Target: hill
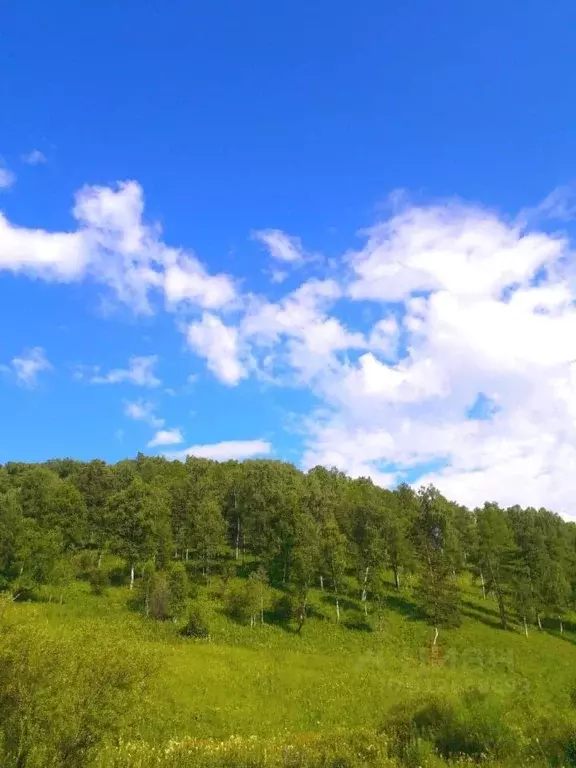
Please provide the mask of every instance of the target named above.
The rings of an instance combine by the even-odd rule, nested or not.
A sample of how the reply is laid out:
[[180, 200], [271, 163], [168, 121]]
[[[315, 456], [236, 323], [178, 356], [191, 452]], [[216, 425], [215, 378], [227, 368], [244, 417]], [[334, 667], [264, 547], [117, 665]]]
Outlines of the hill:
[[576, 627], [573, 596], [576, 579], [574, 527], [546, 510], [501, 509], [493, 502], [471, 512], [445, 499], [434, 489], [384, 491], [365, 480], [355, 481], [320, 468], [306, 475], [280, 462], [215, 463], [192, 459], [184, 464], [142, 457], [110, 467], [102, 463], [52, 462], [45, 466], [9, 465], [0, 469], [0, 746], [3, 768], [100, 768], [310, 766], [430, 767], [456, 764], [576, 766]]

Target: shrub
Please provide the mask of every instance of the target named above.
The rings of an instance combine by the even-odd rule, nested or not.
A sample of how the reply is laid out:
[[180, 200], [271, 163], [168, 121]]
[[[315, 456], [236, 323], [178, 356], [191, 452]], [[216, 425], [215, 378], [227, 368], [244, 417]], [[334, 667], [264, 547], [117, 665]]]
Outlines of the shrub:
[[171, 597], [168, 579], [164, 574], [155, 574], [152, 583], [149, 596], [148, 611], [149, 615], [158, 620], [165, 620], [171, 617]]
[[450, 760], [464, 758], [479, 760], [487, 758], [507, 758], [515, 756], [518, 751], [517, 741], [498, 703], [478, 691], [474, 690], [467, 693], [458, 701], [442, 700], [433, 697], [423, 702], [404, 703], [393, 710], [383, 729], [391, 737], [391, 755], [404, 760], [414, 751], [421, 740], [428, 741], [441, 756]]
[[171, 568], [169, 573], [168, 580], [170, 595], [170, 612], [172, 617], [176, 617], [182, 614], [185, 609], [187, 600], [189, 593], [189, 585], [187, 573], [182, 563], [174, 563]]
[[196, 638], [208, 638], [210, 634], [208, 615], [206, 607], [201, 601], [194, 601], [189, 610], [186, 622], [181, 632], [184, 636]]
[[128, 582], [128, 574], [125, 566], [116, 566], [109, 570], [109, 580], [111, 585], [116, 586], [125, 586]]
[[254, 625], [260, 612], [260, 592], [261, 588], [256, 579], [248, 579], [245, 584], [239, 585], [235, 585], [229, 590], [226, 601], [226, 610], [229, 616], [241, 623]]
[[103, 595], [109, 585], [110, 581], [109, 574], [102, 568], [95, 567], [89, 573], [89, 583], [92, 594], [97, 595]]
[[141, 708], [147, 706], [148, 680], [157, 664], [148, 654], [132, 644], [115, 638], [96, 636], [92, 633], [76, 634], [69, 639], [53, 635], [33, 613], [23, 616], [13, 604], [0, 600], [0, 764], [4, 768], [55, 766], [78, 768], [93, 764], [92, 760], [102, 743], [117, 736], [121, 726], [135, 724], [142, 715]]
[[295, 597], [288, 593], [282, 593], [275, 599], [273, 606], [272, 611], [275, 618], [280, 621], [288, 621], [293, 617], [295, 608]]

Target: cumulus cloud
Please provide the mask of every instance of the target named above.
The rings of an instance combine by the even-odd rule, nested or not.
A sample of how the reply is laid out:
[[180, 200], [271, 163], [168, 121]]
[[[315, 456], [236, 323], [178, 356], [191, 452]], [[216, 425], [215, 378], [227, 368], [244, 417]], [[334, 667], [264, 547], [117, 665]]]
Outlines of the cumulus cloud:
[[[239, 285], [227, 275], [209, 273], [192, 252], [165, 245], [159, 228], [145, 222], [142, 189], [133, 181], [113, 187], [88, 187], [78, 193], [74, 209], [77, 225], [71, 233], [17, 228], [0, 214], [0, 268], [63, 283], [90, 277], [138, 312], [154, 311], [154, 296], [160, 296], [169, 311], [176, 311], [189, 348], [206, 361], [207, 367], [222, 384], [232, 386], [252, 374], [280, 383], [307, 387], [319, 402], [316, 412], [305, 414], [303, 467], [326, 463], [386, 485], [408, 478], [436, 484], [447, 495], [470, 506], [489, 500], [549, 507], [576, 517], [576, 324], [576, 258], [568, 235], [549, 233], [551, 219], [572, 216], [573, 205], [565, 194], [552, 195], [530, 216], [523, 210], [515, 219], [478, 206], [452, 202], [421, 206], [400, 199], [389, 216], [362, 234], [362, 244], [331, 266], [325, 279], [307, 280], [277, 300], [239, 292]], [[83, 377], [99, 383], [129, 382], [151, 387], [160, 385], [150, 358], [133, 358], [126, 369], [84, 371]], [[257, 440], [192, 446], [172, 456], [198, 455], [213, 458], [239, 458], [270, 453], [270, 443]], [[301, 263], [307, 257], [299, 240], [277, 230], [261, 230], [254, 235], [282, 267]], [[153, 425], [158, 432], [169, 432], [161, 422]], [[543, 215], [547, 220], [546, 231], [537, 223]], [[482, 410], [475, 407], [480, 400], [490, 405]]]
[[166, 454], [168, 458], [183, 460], [188, 456], [192, 456], [211, 459], [219, 461], [232, 460], [239, 460], [267, 455], [271, 453], [272, 448], [269, 442], [262, 440], [251, 440], [247, 441], [225, 441], [213, 444], [195, 445], [180, 451], [172, 452]]
[[[364, 474], [390, 483], [420, 474], [420, 482], [432, 482], [449, 496], [472, 506], [490, 498], [507, 504], [544, 505], [574, 516], [576, 445], [576, 319], [572, 247], [565, 237], [526, 229], [524, 225], [480, 208], [450, 204], [409, 208], [370, 229], [365, 247], [348, 256], [352, 272], [347, 291], [353, 300], [371, 303], [389, 313], [391, 306], [400, 308], [392, 323], [389, 316], [372, 326], [369, 351], [316, 379], [314, 389], [325, 405], [323, 411], [310, 421], [304, 465], [333, 464], [354, 474]], [[494, 405], [478, 418], [470, 418], [470, 410], [481, 394]]]
[[149, 356], [134, 356], [129, 359], [128, 368], [119, 368], [113, 369], [106, 373], [102, 373], [100, 367], [96, 367], [92, 369], [80, 368], [77, 372], [77, 378], [83, 378], [94, 384], [110, 384], [127, 383], [139, 386], [154, 388], [160, 386], [162, 382], [154, 373], [154, 369], [157, 365], [158, 359], [158, 355], [151, 355]]
[[181, 431], [178, 427], [173, 429], [166, 429], [157, 431], [153, 438], [148, 442], [147, 446], [152, 447], [172, 445], [176, 445], [183, 442], [183, 436]]
[[167, 306], [174, 309], [185, 303], [209, 309], [221, 308], [234, 299], [236, 291], [233, 280], [228, 275], [210, 275], [191, 252], [167, 246], [162, 239], [159, 226], [148, 224], [144, 218], [144, 192], [136, 181], [119, 182], [115, 187], [87, 186], [77, 192], [72, 213], [76, 221], [76, 228], [70, 232], [52, 232], [41, 229], [19, 227], [0, 214], [0, 268], [47, 280], [69, 282], [89, 278], [107, 287], [116, 300], [127, 305], [136, 313], [149, 314], [154, 311], [152, 297], [156, 294], [164, 297]]
[[24, 351], [18, 356], [14, 357], [11, 361], [10, 366], [4, 366], [4, 370], [12, 371], [18, 383], [29, 388], [33, 388], [37, 386], [39, 382], [39, 376], [42, 372], [52, 370], [53, 366], [48, 359], [45, 350], [40, 347], [35, 347]]
[[260, 360], [264, 359], [271, 375], [280, 370], [292, 372], [295, 383], [309, 384], [317, 374], [339, 367], [338, 353], [353, 349], [364, 349], [367, 342], [361, 333], [349, 331], [341, 321], [329, 311], [342, 294], [340, 286], [333, 280], [313, 280], [308, 281], [276, 303], [265, 300], [256, 300], [251, 303], [242, 321], [240, 330], [242, 338], [250, 342], [254, 355]]
[[187, 340], [189, 345], [197, 354], [206, 359], [208, 367], [222, 383], [233, 386], [246, 376], [246, 370], [240, 359], [239, 340], [238, 330], [234, 327], [226, 326], [219, 317], [210, 313], [204, 313], [200, 321], [192, 323], [187, 327]]

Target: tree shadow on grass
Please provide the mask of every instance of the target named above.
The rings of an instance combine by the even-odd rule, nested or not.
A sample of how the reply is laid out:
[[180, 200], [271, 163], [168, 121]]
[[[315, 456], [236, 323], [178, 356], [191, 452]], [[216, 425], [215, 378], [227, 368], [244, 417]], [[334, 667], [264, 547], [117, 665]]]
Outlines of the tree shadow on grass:
[[[339, 595], [338, 599], [341, 610], [352, 611], [358, 610], [358, 601], [343, 595]], [[331, 609], [335, 611], [336, 601], [336, 596], [332, 593], [323, 593], [320, 598], [320, 602], [326, 605], [330, 605]]]
[[471, 610], [463, 608], [462, 615], [473, 620], [481, 623], [493, 629], [503, 630], [503, 629], [499, 619], [497, 618], [492, 618], [487, 615], [479, 614]]
[[345, 628], [354, 631], [362, 632], [366, 632], [370, 633], [374, 631], [372, 626], [369, 621], [367, 617], [363, 615], [356, 615], [358, 616], [348, 617], [342, 624]]
[[412, 621], [421, 621], [425, 619], [425, 615], [421, 608], [415, 603], [411, 601], [399, 594], [394, 595], [388, 595], [385, 599], [385, 606], [408, 619]]
[[462, 614], [467, 617], [479, 622], [493, 629], [503, 629], [500, 621], [500, 617], [497, 608], [493, 608], [476, 603], [469, 600], [462, 600]]
[[467, 609], [487, 615], [498, 617], [499, 616], [497, 607], [491, 607], [488, 605], [479, 604], [470, 600], [463, 600], [461, 604], [467, 608]]

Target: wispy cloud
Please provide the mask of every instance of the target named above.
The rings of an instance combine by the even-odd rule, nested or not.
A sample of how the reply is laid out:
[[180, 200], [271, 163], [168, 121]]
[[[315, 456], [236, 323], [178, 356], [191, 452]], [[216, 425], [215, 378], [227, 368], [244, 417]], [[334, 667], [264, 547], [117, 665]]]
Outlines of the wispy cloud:
[[195, 445], [189, 447], [183, 450], [167, 453], [168, 458], [184, 460], [188, 456], [193, 456], [222, 461], [235, 459], [238, 460], [260, 456], [264, 456], [270, 454], [272, 450], [272, 446], [269, 442], [262, 440], [251, 440], [249, 441], [225, 441], [213, 444]]
[[94, 384], [115, 384], [124, 383], [151, 388], [159, 387], [163, 382], [155, 375], [154, 371], [159, 359], [157, 355], [149, 356], [134, 356], [129, 359], [127, 368], [119, 368], [113, 369], [106, 373], [102, 373], [100, 366], [76, 366], [75, 377], [79, 380], [84, 380]]
[[295, 264], [303, 261], [306, 257], [306, 253], [303, 248], [300, 238], [289, 235], [278, 229], [265, 229], [252, 232], [252, 238], [264, 245], [271, 258], [284, 262]]
[[29, 152], [24, 154], [22, 157], [22, 161], [26, 164], [34, 166], [35, 165], [43, 164], [47, 162], [47, 158], [39, 149], [34, 149]]
[[[13, 186], [16, 180], [16, 175], [10, 170], [6, 167], [0, 163], [0, 189], [8, 189]], [[0, 269], [1, 267], [1, 260], [0, 262]]]
[[155, 411], [155, 404], [141, 399], [137, 401], [130, 401], [125, 403], [124, 411], [125, 415], [134, 420], [145, 422], [155, 429], [159, 429], [164, 426], [165, 420], [156, 416]]
[[45, 350], [39, 346], [23, 351], [20, 356], [13, 357], [9, 366], [3, 366], [4, 370], [12, 372], [19, 384], [29, 388], [35, 388], [39, 382], [39, 375], [43, 372], [53, 370], [53, 366], [48, 359]]

